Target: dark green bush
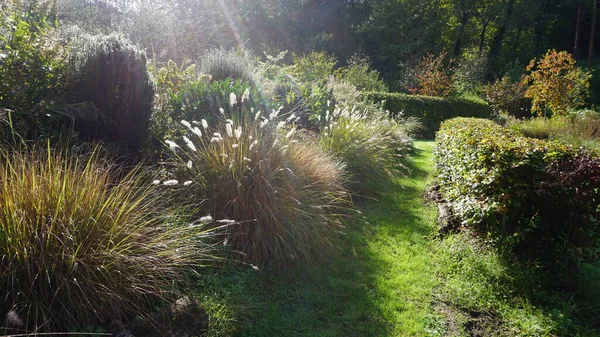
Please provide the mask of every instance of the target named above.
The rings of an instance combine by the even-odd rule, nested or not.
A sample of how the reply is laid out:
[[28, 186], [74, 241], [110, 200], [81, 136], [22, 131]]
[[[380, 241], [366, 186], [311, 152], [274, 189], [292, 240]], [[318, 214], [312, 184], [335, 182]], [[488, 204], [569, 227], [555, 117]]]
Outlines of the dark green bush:
[[334, 71], [335, 78], [340, 81], [349, 83], [355, 86], [359, 91], [370, 91], [387, 92], [388, 89], [384, 82], [380, 77], [380, 73], [378, 71], [371, 68], [371, 63], [368, 57], [362, 59], [359, 55], [354, 55], [348, 59], [346, 67], [339, 68]]
[[538, 260], [551, 266], [569, 266], [571, 262], [597, 260], [600, 256], [596, 253], [600, 242], [600, 230], [598, 223], [600, 216], [600, 158], [587, 152], [559, 143], [527, 138], [514, 131], [502, 127], [489, 120], [461, 118], [445, 121], [437, 135], [436, 162], [436, 173], [443, 193], [465, 225], [474, 227], [485, 237], [499, 246], [523, 258]]
[[496, 113], [504, 112], [511, 116], [518, 118], [528, 118], [533, 116], [531, 109], [531, 99], [526, 97], [525, 94], [527, 87], [522, 81], [512, 82], [508, 76], [504, 76], [501, 80], [489, 85], [484, 88], [486, 99]]
[[72, 100], [76, 102], [92, 102], [99, 112], [92, 117], [75, 119], [75, 128], [85, 138], [97, 138], [124, 143], [134, 152], [139, 151], [145, 144], [148, 138], [150, 119], [154, 95], [154, 88], [147, 71], [145, 54], [116, 34], [112, 34], [108, 36], [88, 36], [75, 42], [73, 46], [74, 52], [71, 59], [73, 75], [72, 83], [73, 87]]
[[484, 102], [465, 98], [444, 98], [402, 94], [398, 93], [391, 93], [372, 92], [364, 94], [367, 99], [376, 102], [384, 101], [383, 108], [390, 111], [390, 114], [394, 117], [401, 115], [404, 117], [416, 117], [420, 118], [426, 130], [420, 135], [426, 138], [433, 138], [441, 123], [446, 120], [455, 117], [475, 117], [484, 118], [491, 117], [493, 113], [491, 107]]

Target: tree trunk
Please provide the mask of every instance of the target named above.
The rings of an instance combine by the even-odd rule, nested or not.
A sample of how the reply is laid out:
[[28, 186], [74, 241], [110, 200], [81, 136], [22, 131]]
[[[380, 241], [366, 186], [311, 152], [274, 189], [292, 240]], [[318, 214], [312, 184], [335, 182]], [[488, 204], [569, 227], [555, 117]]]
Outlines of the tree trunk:
[[478, 52], [480, 56], [482, 53], [485, 42], [485, 37], [489, 21], [487, 20], [482, 20], [482, 30], [480, 34], [479, 43], [479, 48]]
[[550, 5], [550, 0], [548, 0], [543, 2], [539, 8], [535, 20], [535, 30], [534, 28], [535, 36], [534, 51], [534, 55], [540, 55], [542, 52], [541, 48], [542, 46], [542, 37], [545, 31], [546, 25], [546, 20], [545, 15], [547, 15], [546, 10], [547, 12]]
[[457, 57], [461, 56], [460, 55], [460, 51], [462, 44], [462, 40], [465, 30], [467, 24], [469, 19], [469, 15], [468, 11], [464, 10], [462, 11], [461, 22], [459, 28], [459, 30], [455, 44], [454, 49], [454, 55]]
[[503, 39], [513, 12], [515, 0], [509, 0], [506, 9], [506, 13], [502, 22], [491, 43], [489, 56], [490, 62], [490, 66], [488, 69], [487, 80], [492, 80], [494, 73], [498, 71], [498, 66], [500, 53], [502, 48], [502, 41]]
[[577, 13], [576, 26], [574, 42], [573, 54], [575, 59], [578, 60], [579, 58], [580, 51], [579, 50], [580, 30], [582, 17], [582, 0], [578, 0]]
[[590, 37], [590, 41], [588, 55], [587, 67], [590, 68], [592, 63], [594, 47], [595, 39], [595, 28], [596, 24], [597, 8], [598, 0], [592, 0], [594, 1], [592, 15], [592, 21]]

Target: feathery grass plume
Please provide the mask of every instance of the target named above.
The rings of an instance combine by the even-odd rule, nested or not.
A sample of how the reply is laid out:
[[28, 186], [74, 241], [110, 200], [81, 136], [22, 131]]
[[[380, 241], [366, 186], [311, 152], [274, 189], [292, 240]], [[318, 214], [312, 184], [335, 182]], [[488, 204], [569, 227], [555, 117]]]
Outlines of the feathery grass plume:
[[[341, 219], [350, 205], [349, 195], [344, 187], [345, 179], [342, 163], [320, 150], [318, 146], [308, 142], [295, 142], [291, 139], [293, 133], [285, 128], [278, 131], [277, 122], [265, 124], [266, 118], [255, 120], [251, 113], [247, 112], [235, 114], [244, 118], [235, 120], [237, 126], [235, 136], [220, 137], [221, 134], [229, 134], [232, 124], [223, 122], [211, 126], [205, 136], [192, 138], [198, 151], [175, 151], [178, 170], [177, 175], [183, 181], [193, 181], [189, 188], [198, 199], [204, 200], [205, 210], [216, 218], [227, 221], [227, 225], [220, 229], [222, 243], [243, 255], [245, 259], [255, 264], [279, 264], [294, 261], [309, 260], [314, 254], [322, 252], [328, 246], [330, 237], [341, 228]], [[245, 100], [238, 108], [249, 110]], [[194, 162], [191, 167], [185, 165], [189, 161]]]
[[320, 146], [344, 162], [351, 177], [351, 189], [361, 193], [370, 193], [369, 187], [373, 183], [390, 177], [399, 172], [402, 166], [400, 158], [410, 151], [412, 140], [406, 133], [402, 125], [390, 118], [382, 111], [377, 113], [360, 111], [336, 106], [331, 113], [327, 113], [325, 125], [320, 132], [319, 141]]
[[33, 147], [19, 152], [0, 149], [0, 261], [0, 290], [3, 295], [0, 311], [5, 313], [12, 309], [24, 320], [26, 331], [44, 332], [104, 323], [113, 320], [125, 321], [137, 315], [151, 314], [156, 306], [169, 297], [169, 290], [195, 268], [209, 261], [210, 246], [206, 243], [210, 232], [200, 226], [191, 229], [182, 222], [182, 213], [165, 205], [164, 187], [158, 186], [160, 181], [151, 182], [141, 178], [139, 168], [128, 174], [119, 174], [98, 155], [98, 149], [83, 155], [51, 148]]

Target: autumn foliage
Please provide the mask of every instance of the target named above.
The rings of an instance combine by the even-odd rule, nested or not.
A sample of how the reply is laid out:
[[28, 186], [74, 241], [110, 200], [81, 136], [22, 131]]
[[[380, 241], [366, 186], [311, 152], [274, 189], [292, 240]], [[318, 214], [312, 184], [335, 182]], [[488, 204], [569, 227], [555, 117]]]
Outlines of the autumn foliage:
[[555, 50], [549, 50], [544, 57], [538, 60], [534, 58], [530, 63], [526, 69], [532, 72], [524, 78], [524, 82], [530, 85], [524, 96], [532, 99], [532, 112], [539, 114], [544, 114], [549, 108], [554, 114], [564, 115], [571, 109], [583, 105], [589, 92], [589, 82], [591, 75], [587, 72], [582, 70], [576, 66], [576, 62], [571, 54], [565, 51], [558, 52]]
[[451, 93], [454, 81], [450, 73], [450, 71], [443, 63], [446, 54], [445, 52], [436, 57], [429, 53], [425, 56], [423, 58], [418, 67], [417, 74], [415, 75], [417, 82], [417, 88], [407, 88], [412, 93], [427, 96], [444, 97], [448, 97]]

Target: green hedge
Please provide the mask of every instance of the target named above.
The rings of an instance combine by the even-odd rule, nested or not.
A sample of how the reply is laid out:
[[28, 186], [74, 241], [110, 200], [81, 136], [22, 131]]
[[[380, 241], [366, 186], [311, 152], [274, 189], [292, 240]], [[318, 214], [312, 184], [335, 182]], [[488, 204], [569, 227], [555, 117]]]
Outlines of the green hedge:
[[368, 92], [362, 95], [369, 100], [375, 102], [385, 101], [383, 107], [390, 112], [393, 117], [397, 116], [400, 112], [405, 117], [419, 117], [427, 129], [423, 132], [422, 136], [426, 138], [434, 138], [436, 132], [439, 128], [441, 123], [448, 119], [456, 117], [471, 117], [488, 118], [492, 116], [493, 112], [491, 107], [482, 100], [476, 100], [464, 98], [445, 98], [414, 95], [409, 95], [397, 93]]
[[575, 261], [599, 260], [598, 248], [600, 241], [600, 157], [580, 149], [576, 149], [564, 144], [528, 138], [500, 126], [489, 120], [468, 118], [457, 118], [444, 122], [437, 136], [437, 145], [435, 153], [436, 173], [442, 193], [464, 224], [475, 229], [490, 241], [519, 256], [558, 266], [566, 266]]

